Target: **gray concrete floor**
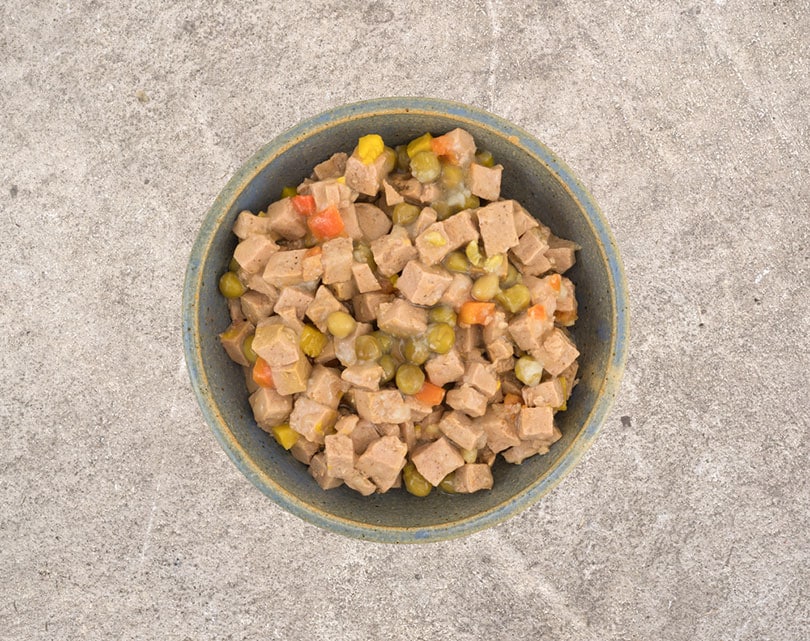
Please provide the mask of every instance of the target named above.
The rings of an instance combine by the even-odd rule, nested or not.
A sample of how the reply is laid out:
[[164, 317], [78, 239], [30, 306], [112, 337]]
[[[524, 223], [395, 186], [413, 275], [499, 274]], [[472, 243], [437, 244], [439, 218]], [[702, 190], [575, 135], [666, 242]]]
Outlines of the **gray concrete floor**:
[[[415, 12], [407, 2], [28, 2], [6, 0], [0, 7], [0, 294], [0, 639], [465, 639], [643, 639], [798, 640], [810, 637], [808, 440], [810, 299], [810, 46], [810, 5], [805, 1], [579, 2], [426, 2]], [[622, 391], [597, 443], [574, 472], [548, 498], [504, 525], [460, 540], [420, 547], [390, 547], [347, 540], [317, 529], [275, 507], [247, 482], [221, 451], [199, 413], [185, 372], [180, 337], [180, 293], [187, 256], [203, 215], [232, 172], [258, 147], [304, 117], [345, 102], [384, 95], [433, 95], [483, 107], [528, 129], [566, 159], [601, 204], [623, 252], [632, 300], [632, 346]]]

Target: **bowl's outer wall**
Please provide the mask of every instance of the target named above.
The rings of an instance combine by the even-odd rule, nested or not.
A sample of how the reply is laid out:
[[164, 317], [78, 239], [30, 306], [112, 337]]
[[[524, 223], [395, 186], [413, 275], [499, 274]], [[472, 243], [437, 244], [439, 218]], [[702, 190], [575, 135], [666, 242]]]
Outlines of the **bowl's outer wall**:
[[[582, 187], [547, 149], [520, 131], [494, 117], [457, 104], [424, 99], [391, 99], [350, 105], [303, 123], [258, 152], [229, 183], [208, 214], [190, 260], [184, 297], [186, 351], [190, 372], [203, 410], [221, 444], [250, 480], [273, 499], [307, 520], [344, 534], [384, 541], [413, 541], [446, 538], [474, 531], [505, 518], [545, 494], [576, 461], [593, 438], [608, 409], [623, 367], [627, 324], [623, 278], [615, 244], [597, 208]], [[344, 487], [324, 493], [312, 480], [305, 467], [284, 452], [252, 419], [240, 368], [226, 357], [216, 336], [230, 324], [227, 310], [216, 284], [231, 257], [236, 241], [230, 230], [237, 214], [245, 208], [256, 213], [278, 198], [284, 185], [298, 185], [316, 164], [336, 151], [351, 152], [360, 135], [379, 133], [389, 145], [403, 143], [427, 131], [438, 135], [458, 126], [463, 127], [504, 166], [502, 196], [516, 199], [557, 234], [581, 244], [577, 265], [567, 275], [576, 283], [580, 318], [573, 331], [580, 352], [580, 380], [566, 411], [556, 416], [564, 437], [544, 456], [530, 458], [518, 467], [499, 461], [494, 470], [494, 490], [466, 496], [435, 493], [420, 499], [402, 491], [364, 497]]]

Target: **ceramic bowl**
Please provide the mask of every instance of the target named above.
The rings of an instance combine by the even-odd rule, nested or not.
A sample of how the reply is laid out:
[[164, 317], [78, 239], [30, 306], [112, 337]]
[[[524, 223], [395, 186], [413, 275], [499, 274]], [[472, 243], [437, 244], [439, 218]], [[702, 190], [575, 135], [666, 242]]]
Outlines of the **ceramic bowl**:
[[[500, 118], [465, 105], [429, 98], [384, 98], [338, 107], [300, 123], [262, 148], [235, 173], [206, 214], [188, 263], [183, 296], [184, 347], [190, 378], [204, 417], [221, 445], [242, 473], [274, 503], [310, 522], [336, 533], [379, 542], [429, 542], [467, 534], [502, 522], [547, 494], [574, 466], [596, 437], [614, 398], [623, 369], [628, 335], [627, 293], [616, 243], [594, 200], [560, 159], [526, 132]], [[257, 213], [279, 197], [282, 186], [299, 184], [315, 165], [340, 149], [350, 153], [361, 135], [378, 132], [388, 144], [401, 144], [427, 131], [438, 135], [456, 127], [464, 128], [504, 166], [501, 196], [518, 200], [559, 236], [576, 241], [581, 247], [576, 265], [567, 274], [576, 284], [580, 318], [572, 330], [581, 354], [578, 384], [565, 411], [556, 416], [563, 435], [547, 455], [529, 458], [521, 465], [509, 465], [499, 458], [493, 469], [494, 489], [469, 495], [449, 495], [436, 490], [424, 499], [396, 490], [365, 497], [344, 487], [324, 492], [306, 470], [254, 423], [241, 370], [225, 355], [216, 336], [230, 324], [226, 305], [218, 290], [218, 278], [227, 268], [236, 240], [230, 229], [238, 213], [246, 208]]]

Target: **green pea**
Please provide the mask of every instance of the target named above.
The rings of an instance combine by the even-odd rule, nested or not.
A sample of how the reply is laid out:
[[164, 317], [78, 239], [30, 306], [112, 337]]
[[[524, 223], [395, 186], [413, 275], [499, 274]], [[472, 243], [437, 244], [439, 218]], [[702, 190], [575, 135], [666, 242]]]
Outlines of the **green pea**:
[[531, 295], [529, 290], [524, 284], [516, 284], [502, 292], [496, 296], [496, 300], [506, 309], [512, 313], [517, 313], [529, 307], [531, 300]]
[[427, 360], [430, 355], [430, 350], [427, 341], [424, 337], [415, 337], [407, 340], [402, 349], [402, 353], [406, 360], [411, 363], [417, 365], [421, 365]]
[[229, 271], [236, 273], [240, 270], [241, 267], [234, 257], [232, 257], [229, 263], [229, 268], [228, 266]]
[[432, 486], [418, 471], [412, 462], [408, 462], [402, 470], [402, 479], [406, 490], [415, 496], [422, 497], [429, 495], [432, 490]]
[[355, 262], [362, 263], [373, 264], [373, 254], [368, 244], [362, 243], [357, 244], [353, 251], [353, 258]]
[[451, 326], [455, 326], [457, 322], [457, 315], [451, 307], [443, 305], [442, 305], [431, 308], [428, 315], [430, 322], [437, 323], [445, 323]]
[[443, 323], [439, 323], [429, 328], [427, 334], [427, 340], [430, 350], [438, 354], [445, 354], [451, 350], [455, 342], [455, 331], [450, 325]]
[[378, 361], [378, 363], [382, 368], [384, 373], [380, 383], [386, 383], [393, 379], [397, 370], [397, 363], [392, 356], [388, 354], [384, 354]]
[[509, 261], [506, 275], [500, 280], [500, 284], [501, 288], [505, 290], [511, 287], [518, 282], [519, 273], [515, 266]]
[[380, 344], [374, 336], [369, 334], [367, 335], [358, 336], [355, 343], [355, 349], [358, 360], [377, 360], [382, 354], [382, 350]]
[[397, 170], [401, 172], [405, 172], [409, 171], [410, 163], [410, 158], [407, 152], [407, 145], [398, 145], [395, 149], [397, 162], [396, 166]]
[[499, 293], [500, 289], [497, 275], [493, 274], [485, 274], [476, 280], [472, 285], [471, 294], [474, 299], [480, 301], [490, 301]]
[[381, 330], [376, 330], [370, 335], [374, 336], [378, 343], [382, 352], [387, 354], [391, 351], [394, 340], [391, 335]]
[[460, 166], [449, 164], [442, 165], [441, 177], [441, 181], [444, 186], [448, 188], [453, 188], [462, 183], [464, 178], [463, 171]]
[[480, 207], [480, 199], [474, 195], [469, 195], [465, 200], [464, 205], [464, 209], [475, 209]]
[[437, 213], [437, 219], [441, 221], [445, 220], [450, 217], [453, 213], [449, 204], [445, 201], [442, 200], [432, 201], [431, 206]]
[[439, 178], [441, 171], [441, 165], [437, 156], [431, 151], [420, 151], [411, 158], [410, 169], [413, 176], [420, 182], [424, 184], [434, 182]]
[[394, 206], [392, 214], [392, 219], [395, 224], [402, 225], [407, 225], [415, 221], [421, 212], [420, 208], [409, 203], [403, 202]]
[[490, 151], [482, 150], [475, 154], [475, 158], [476, 162], [480, 165], [487, 167], [493, 167], [495, 163], [493, 156]]
[[447, 493], [452, 494], [458, 493], [455, 489], [454, 482], [454, 472], [452, 472], [444, 477], [439, 486], [441, 490]]
[[467, 273], [470, 267], [470, 263], [465, 254], [459, 251], [453, 251], [448, 254], [444, 261], [445, 268], [452, 272], [462, 273]]
[[341, 311], [336, 311], [329, 314], [327, 318], [327, 328], [332, 335], [337, 338], [346, 338], [356, 329], [356, 321], [352, 316], [345, 312]]
[[242, 351], [245, 357], [249, 363], [255, 363], [258, 357], [258, 356], [252, 348], [253, 339], [255, 335], [250, 333], [244, 340], [242, 346]]
[[228, 271], [219, 279], [219, 289], [223, 296], [230, 299], [238, 298], [244, 294], [246, 290], [236, 274], [232, 271]]
[[425, 380], [425, 376], [421, 369], [417, 366], [412, 364], [403, 364], [397, 368], [396, 377], [396, 383], [397, 387], [402, 393], [411, 395], [417, 393], [422, 387]]

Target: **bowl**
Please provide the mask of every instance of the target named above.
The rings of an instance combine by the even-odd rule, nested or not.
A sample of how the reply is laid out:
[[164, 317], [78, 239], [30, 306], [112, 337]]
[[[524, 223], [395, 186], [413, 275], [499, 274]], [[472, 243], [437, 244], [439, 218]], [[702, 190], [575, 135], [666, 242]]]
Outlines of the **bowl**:
[[[263, 147], [235, 173], [207, 212], [192, 250], [186, 273], [183, 296], [184, 349], [191, 381], [204, 417], [220, 444], [242, 473], [276, 504], [311, 523], [343, 535], [380, 542], [400, 543], [427, 542], [457, 537], [500, 523], [543, 497], [571, 470], [594, 440], [610, 408], [623, 371], [628, 335], [627, 294], [616, 242], [594, 200], [561, 160], [526, 132], [496, 116], [462, 104], [429, 98], [383, 98], [338, 107], [302, 122]], [[502, 196], [517, 200], [560, 236], [577, 242], [581, 247], [576, 265], [566, 273], [576, 284], [580, 318], [572, 330], [580, 352], [580, 379], [566, 410], [556, 416], [563, 436], [546, 455], [532, 457], [520, 465], [510, 465], [500, 458], [493, 469], [494, 489], [467, 495], [451, 495], [436, 491], [423, 499], [398, 490], [364, 497], [345, 487], [324, 491], [313, 481], [306, 467], [294, 459], [254, 423], [241, 369], [227, 357], [216, 336], [230, 324], [226, 303], [218, 292], [218, 278], [227, 268], [236, 240], [230, 229], [238, 213], [246, 208], [257, 213], [279, 197], [282, 186], [298, 184], [316, 164], [337, 151], [351, 152], [360, 136], [378, 132], [388, 144], [401, 144], [427, 131], [439, 135], [458, 126], [464, 128], [504, 166]]]

